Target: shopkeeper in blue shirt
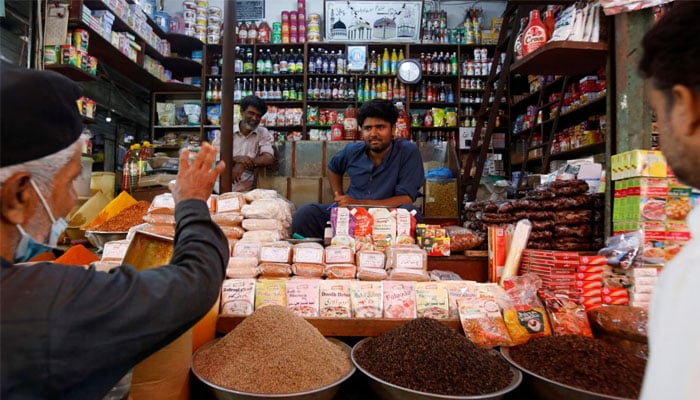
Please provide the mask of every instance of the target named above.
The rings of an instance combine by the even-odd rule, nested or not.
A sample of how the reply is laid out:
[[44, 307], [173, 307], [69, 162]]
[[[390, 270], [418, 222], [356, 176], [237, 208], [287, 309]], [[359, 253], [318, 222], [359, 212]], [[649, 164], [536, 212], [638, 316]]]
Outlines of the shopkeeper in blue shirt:
[[[363, 104], [358, 113], [358, 124], [362, 129], [363, 141], [348, 144], [331, 159], [327, 166], [329, 183], [334, 195], [335, 203], [329, 204], [308, 203], [299, 208], [294, 215], [292, 223], [292, 231], [305, 237], [321, 238], [327, 221], [330, 219], [330, 211], [334, 206], [343, 207], [353, 205], [398, 207], [416, 211], [417, 220], [423, 219], [420, 212], [412, 203], [419, 197], [424, 178], [423, 163], [417, 146], [409, 141], [393, 139], [398, 111], [390, 100], [375, 99]], [[346, 193], [343, 189], [343, 177], [346, 173], [351, 179]]]

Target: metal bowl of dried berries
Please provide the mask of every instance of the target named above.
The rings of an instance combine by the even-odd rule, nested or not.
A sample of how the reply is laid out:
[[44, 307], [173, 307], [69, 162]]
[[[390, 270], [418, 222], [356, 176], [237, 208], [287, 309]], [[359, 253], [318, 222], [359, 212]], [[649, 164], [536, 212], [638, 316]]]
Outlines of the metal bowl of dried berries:
[[502, 399], [506, 393], [513, 391], [521, 383], [522, 375], [519, 370], [511, 366], [495, 351], [479, 348], [457, 331], [436, 320], [425, 318], [418, 318], [373, 338], [363, 339], [354, 346], [351, 355], [354, 364], [369, 380], [369, 384], [375, 394], [383, 400], [419, 400], [450, 399], [471, 400]]
[[337, 340], [323, 337], [319, 331], [305, 320], [284, 307], [275, 305], [268, 305], [257, 310], [245, 319], [223, 338], [214, 340], [198, 349], [193, 356], [191, 369], [195, 376], [212, 390], [218, 400], [250, 400], [273, 399], [298, 400], [332, 400], [337, 393], [341, 384], [353, 375], [355, 368], [350, 360], [350, 346]]
[[646, 361], [622, 350], [616, 346], [594, 338], [575, 335], [563, 335], [534, 338], [522, 345], [509, 348], [501, 347], [501, 353], [505, 359], [524, 373], [523, 388], [541, 400], [557, 400], [561, 399], [582, 400], [623, 400], [639, 398]]

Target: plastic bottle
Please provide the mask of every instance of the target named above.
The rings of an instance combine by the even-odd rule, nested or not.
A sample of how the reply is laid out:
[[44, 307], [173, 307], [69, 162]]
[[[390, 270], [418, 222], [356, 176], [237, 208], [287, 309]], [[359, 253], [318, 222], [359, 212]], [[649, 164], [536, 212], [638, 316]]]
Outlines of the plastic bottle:
[[131, 146], [131, 153], [129, 157], [128, 164], [129, 190], [132, 192], [138, 187], [138, 183], [140, 176], [139, 162], [140, 154], [140, 144], [137, 143]]
[[139, 173], [139, 177], [144, 176], [148, 173], [148, 159], [154, 157], [154, 150], [152, 146], [149, 141], [144, 141], [142, 146], [139, 152], [138, 165]]
[[346, 72], [346, 61], [342, 50], [339, 50], [339, 52], [337, 56], [336, 65], [337, 74], [345, 74]]
[[257, 39], [257, 26], [254, 21], [250, 21], [249, 26], [248, 24], [247, 43], [250, 44], [255, 44]]
[[393, 76], [397, 74], [398, 62], [398, 56], [396, 52], [396, 51], [395, 47], [392, 51], [390, 61], [390, 72]]
[[410, 139], [410, 130], [409, 128], [410, 124], [410, 120], [402, 102], [397, 102], [396, 107], [398, 108], [399, 114], [395, 127], [394, 137], [401, 139]]
[[388, 49], [385, 46], [384, 51], [382, 57], [382, 74], [389, 74], [391, 70], [391, 61]]
[[523, 47], [523, 56], [526, 56], [545, 44], [546, 44], [548, 38], [546, 28], [540, 17], [539, 10], [530, 10], [530, 21], [524, 32], [522, 45]]
[[264, 18], [263, 18], [258, 28], [257, 37], [257, 42], [262, 44], [266, 44], [270, 43], [271, 35], [271, 29], [270, 27]]
[[518, 35], [516, 36], [516, 40], [514, 44], [514, 55], [517, 60], [523, 57], [523, 50], [522, 41], [524, 32], [528, 21], [527, 17], [522, 17], [520, 23], [520, 27]]
[[348, 105], [346, 109], [344, 114], [343, 127], [344, 137], [346, 138], [353, 137], [357, 137], [358, 133], [358, 129], [356, 115], [356, 110], [352, 105]]

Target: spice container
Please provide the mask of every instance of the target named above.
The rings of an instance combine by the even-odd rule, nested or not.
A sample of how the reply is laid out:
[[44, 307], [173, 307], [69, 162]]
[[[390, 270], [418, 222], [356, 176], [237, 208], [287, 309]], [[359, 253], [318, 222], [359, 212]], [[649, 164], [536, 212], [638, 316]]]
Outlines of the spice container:
[[430, 179], [426, 180], [425, 197], [425, 215], [431, 217], [457, 217], [457, 196], [456, 179]]

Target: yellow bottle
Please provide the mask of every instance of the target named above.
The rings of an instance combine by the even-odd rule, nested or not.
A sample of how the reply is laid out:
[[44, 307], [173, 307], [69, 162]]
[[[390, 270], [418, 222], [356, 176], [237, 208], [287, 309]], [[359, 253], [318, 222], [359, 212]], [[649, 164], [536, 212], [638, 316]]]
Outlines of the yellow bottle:
[[382, 99], [386, 99], [388, 98], [387, 89], [387, 84], [386, 79], [383, 79], [380, 84], [380, 91], [381, 97]]
[[398, 57], [396, 52], [396, 48], [392, 49], [391, 58], [391, 72], [389, 72], [393, 75], [397, 75]]
[[391, 73], [391, 62], [388, 50], [389, 49], [385, 47], [382, 57], [382, 72], [383, 74], [387, 74]]

